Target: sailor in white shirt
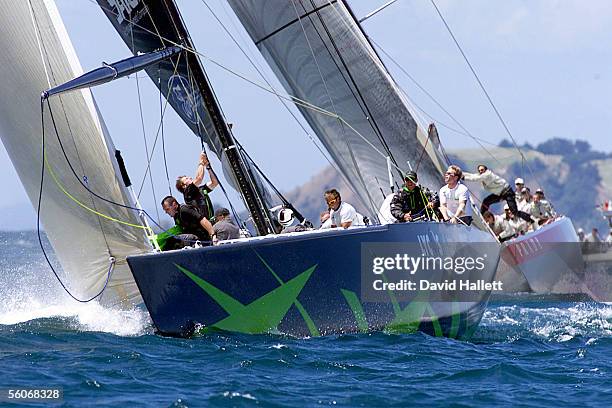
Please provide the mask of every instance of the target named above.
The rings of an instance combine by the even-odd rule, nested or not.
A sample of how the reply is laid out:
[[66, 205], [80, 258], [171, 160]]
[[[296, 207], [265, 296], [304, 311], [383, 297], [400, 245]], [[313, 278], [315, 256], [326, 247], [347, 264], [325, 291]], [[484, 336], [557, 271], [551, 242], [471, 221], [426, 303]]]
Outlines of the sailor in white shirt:
[[510, 228], [509, 230], [516, 236], [524, 234], [528, 232], [529, 228], [529, 224], [522, 219], [515, 215], [508, 206], [504, 206], [505, 213], [505, 217], [507, 221]]
[[521, 193], [520, 197], [522, 198], [518, 201], [518, 210], [529, 214], [532, 201], [532, 196], [529, 188], [527, 187], [523, 187], [520, 193]]
[[511, 239], [519, 235], [526, 233], [528, 229], [528, 224], [523, 220], [515, 216], [507, 205], [504, 208], [505, 215], [499, 215], [487, 211], [483, 214], [484, 219], [489, 225], [494, 234], [498, 237], [501, 242]]
[[498, 237], [505, 231], [506, 227], [503, 215], [494, 214], [490, 211], [486, 211], [483, 215], [484, 220], [485, 220], [491, 229], [494, 234]]
[[514, 191], [506, 181], [506, 180], [494, 173], [484, 165], [480, 163], [477, 167], [478, 174], [464, 173], [464, 177], [466, 181], [481, 181], [483, 188], [491, 194], [484, 198], [481, 207], [481, 214], [488, 210], [491, 205], [500, 201], [505, 200], [512, 212], [528, 222], [532, 222], [533, 221], [528, 213], [523, 212], [518, 209], [516, 201], [516, 196]]
[[538, 225], [542, 225], [543, 224], [550, 219], [556, 217], [556, 213], [549, 202], [544, 199], [544, 192], [540, 189], [538, 189], [533, 197], [533, 201], [529, 207], [530, 213], [536, 220]]
[[469, 192], [466, 186], [459, 182], [462, 176], [462, 171], [457, 165], [451, 165], [445, 174], [445, 180], [447, 184], [441, 188], [439, 193], [440, 203], [440, 209], [445, 221], [449, 221], [452, 223], [462, 223], [470, 226], [472, 220], [472, 209]]
[[334, 189], [326, 191], [324, 196], [329, 208], [330, 217], [331, 223], [330, 227], [332, 228], [337, 227], [348, 228], [352, 226], [361, 226], [365, 225], [362, 215], [357, 212], [353, 206], [348, 203], [342, 201], [339, 192]]

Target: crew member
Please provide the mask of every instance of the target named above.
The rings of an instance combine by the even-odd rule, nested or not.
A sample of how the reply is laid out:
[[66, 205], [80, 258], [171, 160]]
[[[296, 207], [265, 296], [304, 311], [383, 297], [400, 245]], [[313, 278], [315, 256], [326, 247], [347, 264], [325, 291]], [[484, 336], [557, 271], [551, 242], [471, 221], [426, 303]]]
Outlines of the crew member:
[[481, 207], [481, 214], [488, 210], [491, 205], [500, 201], [505, 200], [512, 212], [528, 222], [533, 222], [529, 214], [518, 210], [514, 191], [506, 181], [506, 180], [494, 173], [484, 165], [480, 163], [477, 167], [478, 174], [468, 173], [464, 173], [465, 180], [470, 181], [480, 181], [484, 189], [490, 193], [483, 201]]
[[324, 197], [329, 208], [331, 223], [331, 228], [339, 227], [346, 228], [353, 226], [361, 226], [365, 225], [362, 215], [358, 213], [352, 205], [341, 200], [340, 193], [335, 189], [325, 191]]
[[529, 208], [531, 216], [536, 220], [538, 225], [541, 225], [545, 223], [556, 216], [556, 213], [548, 201], [544, 199], [544, 193], [542, 189], [537, 189], [533, 197], [533, 200]]
[[[183, 194], [185, 203], [197, 207], [204, 217], [209, 220], [213, 220], [214, 212], [212, 202], [208, 194], [218, 185], [218, 180], [212, 168], [205, 152], [200, 152], [200, 160], [197, 168], [195, 177], [193, 178], [186, 176], [179, 176], [176, 181], [176, 189]], [[201, 184], [204, 178], [205, 170], [208, 170], [211, 179], [205, 184]]]
[[186, 204], [179, 204], [177, 200], [172, 196], [166, 196], [161, 203], [163, 210], [174, 219], [176, 224], [179, 225], [184, 233], [174, 237], [176, 241], [173, 245], [175, 249], [190, 245], [194, 243], [194, 239], [201, 241], [202, 244], [207, 245], [211, 242], [211, 237], [215, 236], [212, 225], [209, 220], [202, 215], [197, 208]]
[[237, 239], [240, 237], [240, 232], [239, 228], [235, 225], [231, 219], [229, 210], [226, 208], [220, 208], [215, 211], [215, 223], [213, 226], [214, 233], [216, 234], [216, 239], [220, 241], [222, 240]]
[[418, 184], [417, 172], [411, 171], [405, 174], [404, 180], [405, 184], [403, 188], [394, 195], [390, 204], [391, 213], [398, 222], [410, 222], [419, 219], [433, 219], [433, 208], [434, 204], [430, 201], [432, 194], [429, 190], [425, 190]]
[[453, 223], [462, 223], [466, 225], [470, 225], [472, 221], [472, 209], [469, 192], [466, 186], [460, 182], [462, 175], [462, 170], [457, 165], [451, 165], [446, 172], [444, 177], [447, 184], [441, 188], [439, 193], [440, 201], [440, 209], [444, 220]]

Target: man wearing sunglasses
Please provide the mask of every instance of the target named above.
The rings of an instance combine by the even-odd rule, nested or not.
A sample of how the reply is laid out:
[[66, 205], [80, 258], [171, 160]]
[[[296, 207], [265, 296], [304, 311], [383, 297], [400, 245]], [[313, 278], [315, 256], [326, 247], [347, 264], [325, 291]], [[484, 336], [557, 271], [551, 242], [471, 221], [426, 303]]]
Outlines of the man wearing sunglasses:
[[451, 165], [445, 173], [445, 179], [446, 185], [441, 188], [439, 193], [440, 203], [440, 210], [445, 221], [453, 223], [461, 223], [466, 225], [470, 225], [472, 221], [472, 211], [469, 192], [466, 186], [461, 183], [462, 171], [457, 165]]
[[351, 204], [342, 201], [340, 194], [336, 189], [330, 189], [325, 192], [324, 197], [328, 206], [331, 222], [328, 227], [332, 228], [341, 227], [345, 229], [350, 227], [361, 226], [365, 225], [363, 216], [357, 212]]

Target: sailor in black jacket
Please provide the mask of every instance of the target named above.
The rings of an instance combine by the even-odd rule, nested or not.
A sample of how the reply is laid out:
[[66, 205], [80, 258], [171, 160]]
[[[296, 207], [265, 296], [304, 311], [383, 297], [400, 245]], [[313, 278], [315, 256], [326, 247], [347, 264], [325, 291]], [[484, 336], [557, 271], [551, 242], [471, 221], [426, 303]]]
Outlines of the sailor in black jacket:
[[436, 200], [435, 194], [428, 190], [423, 188], [417, 184], [418, 180], [416, 172], [410, 171], [404, 177], [405, 184], [402, 189], [394, 195], [390, 205], [391, 209], [391, 213], [398, 222], [408, 222], [425, 219], [429, 220], [433, 218], [435, 202]]

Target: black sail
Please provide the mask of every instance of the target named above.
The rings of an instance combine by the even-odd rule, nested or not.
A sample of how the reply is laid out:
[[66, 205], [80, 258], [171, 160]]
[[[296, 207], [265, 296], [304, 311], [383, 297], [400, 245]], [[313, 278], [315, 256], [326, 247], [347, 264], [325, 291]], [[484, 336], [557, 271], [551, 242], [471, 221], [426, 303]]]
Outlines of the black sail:
[[[259, 234], [265, 234], [271, 231], [271, 225], [267, 208], [271, 208], [270, 197], [254, 170], [248, 164], [236, 147], [230, 130], [220, 109], [209, 80], [197, 55], [192, 52], [183, 52], [177, 57], [160, 62], [158, 66], [150, 66], [145, 70], [177, 113], [190, 128], [222, 162], [226, 178], [242, 195]], [[172, 0], [139, 0], [129, 1], [107, 0], [96, 0], [126, 44], [134, 54], [150, 52], [172, 46], [177, 45], [193, 50], [193, 45], [176, 6]]]
[[294, 97], [312, 104], [336, 115], [342, 119], [303, 106], [298, 101], [297, 106], [361, 200], [361, 204], [374, 216], [390, 190], [386, 156], [390, 157], [393, 167], [392, 176], [396, 185], [402, 185], [399, 169], [407, 170], [409, 166], [418, 171], [420, 183], [437, 189], [442, 183], [442, 173], [445, 163], [437, 145], [428, 140], [427, 131], [418, 125], [405, 98], [381, 61], [346, 4], [340, 1], [314, 0], [229, 0], [231, 7], [287, 91]]

